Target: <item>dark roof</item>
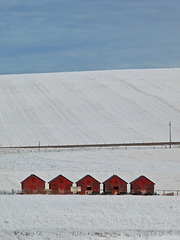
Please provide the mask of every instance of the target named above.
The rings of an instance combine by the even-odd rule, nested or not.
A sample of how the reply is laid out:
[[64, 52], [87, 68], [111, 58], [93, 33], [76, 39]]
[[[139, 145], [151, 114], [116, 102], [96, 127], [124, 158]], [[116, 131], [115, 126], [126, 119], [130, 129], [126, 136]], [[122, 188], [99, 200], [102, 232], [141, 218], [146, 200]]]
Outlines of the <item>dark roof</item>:
[[22, 183], [31, 177], [35, 177], [39, 179], [44, 182], [45, 182], [45, 181], [34, 174], [32, 174], [29, 176], [20, 183]]
[[62, 175], [59, 175], [47, 183], [50, 183], [57, 179], [58, 178], [62, 177], [69, 181], [69, 182], [74, 183]]
[[101, 183], [90, 175], [87, 175], [85, 176], [76, 182], [77, 183], [78, 183], [84, 179], [88, 177], [90, 177], [100, 184]]
[[129, 183], [131, 184], [136, 181], [143, 177], [145, 178], [152, 183], [155, 184], [155, 183], [151, 181], [151, 180], [146, 177], [142, 175], [140, 176], [131, 182]]
[[126, 181], [116, 175], [112, 175], [112, 176], [103, 182], [103, 184], [113, 178], [116, 177], [123, 181], [123, 182], [128, 183]]

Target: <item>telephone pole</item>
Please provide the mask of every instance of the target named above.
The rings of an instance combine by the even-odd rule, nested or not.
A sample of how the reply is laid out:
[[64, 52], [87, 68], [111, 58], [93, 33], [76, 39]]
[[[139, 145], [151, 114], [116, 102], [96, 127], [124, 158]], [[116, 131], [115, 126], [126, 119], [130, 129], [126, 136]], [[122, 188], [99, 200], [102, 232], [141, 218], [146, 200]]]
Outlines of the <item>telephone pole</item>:
[[171, 133], [171, 122], [169, 122], [169, 139], [170, 149], [171, 147], [172, 138]]

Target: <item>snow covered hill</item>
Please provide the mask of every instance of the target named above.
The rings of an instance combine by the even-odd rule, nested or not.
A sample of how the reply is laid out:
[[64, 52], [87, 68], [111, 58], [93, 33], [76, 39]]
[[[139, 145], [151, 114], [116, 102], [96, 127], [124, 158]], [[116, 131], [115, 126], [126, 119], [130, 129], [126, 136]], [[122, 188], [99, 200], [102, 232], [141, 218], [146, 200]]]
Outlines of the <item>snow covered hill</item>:
[[[108, 71], [61, 73], [0, 76], [0, 146], [19, 145], [38, 145], [39, 141], [43, 144], [116, 143], [120, 142], [169, 141], [169, 121], [172, 121], [172, 141], [180, 141], [180, 69], [151, 69], [147, 70], [130, 70]], [[167, 197], [163, 196], [119, 196], [39, 195], [0, 195], [0, 240], [28, 239], [39, 240], [50, 239], [54, 240], [61, 239], [65, 240], [86, 239], [96, 240], [101, 239], [139, 240], [143, 239], [156, 240], [178, 240], [180, 236], [180, 196]], [[115, 173], [129, 183], [141, 175], [145, 175], [155, 183], [155, 190], [180, 190], [180, 147], [172, 148], [163, 147], [127, 148], [119, 147], [115, 148], [43, 149], [6, 149], [0, 148], [0, 192], [21, 189], [21, 181], [33, 173], [45, 180], [48, 189], [48, 181], [61, 174], [75, 182], [85, 175], [90, 174], [102, 183]]]
[[147, 70], [124, 70], [64, 73], [37, 74], [19, 75], [0, 75], [0, 126], [1, 130], [0, 139], [0, 144], [4, 146], [17, 145], [38, 144], [39, 140], [42, 144], [66, 144], [89, 143], [105, 143], [143, 141], [167, 141], [169, 138], [168, 127], [170, 120], [172, 123], [172, 137], [174, 141], [180, 141], [180, 69], [151, 69]]

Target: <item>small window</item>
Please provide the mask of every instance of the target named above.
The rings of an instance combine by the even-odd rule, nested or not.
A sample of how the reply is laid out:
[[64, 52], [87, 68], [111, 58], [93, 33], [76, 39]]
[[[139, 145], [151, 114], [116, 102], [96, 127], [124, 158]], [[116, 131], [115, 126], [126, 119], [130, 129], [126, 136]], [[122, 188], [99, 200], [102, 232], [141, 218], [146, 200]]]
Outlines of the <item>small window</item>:
[[114, 186], [114, 190], [118, 190], [118, 186]]
[[91, 190], [91, 186], [87, 186], [87, 190]]

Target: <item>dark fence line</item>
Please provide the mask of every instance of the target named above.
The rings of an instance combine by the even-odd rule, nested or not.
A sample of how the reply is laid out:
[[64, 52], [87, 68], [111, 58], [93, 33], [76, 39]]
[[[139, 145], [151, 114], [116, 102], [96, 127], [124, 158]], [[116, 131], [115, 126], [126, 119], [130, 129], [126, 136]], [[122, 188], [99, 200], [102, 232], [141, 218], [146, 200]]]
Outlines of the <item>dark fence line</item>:
[[108, 143], [100, 144], [102, 143], [90, 144], [79, 144], [73, 145], [75, 144], [69, 145], [40, 145], [40, 142], [39, 145], [27, 146], [29, 145], [19, 146], [0, 146], [0, 149], [37, 149], [56, 148], [60, 148], [64, 149], [73, 148], [98, 148], [117, 147], [136, 147], [161, 146], [167, 146], [171, 148], [173, 146], [179, 146], [180, 144], [180, 142], [140, 142], [134, 143]]
[[[155, 190], [155, 191], [153, 195], [169, 196], [176, 196], [180, 195], [180, 190]], [[0, 195], [8, 195], [19, 194], [23, 194], [23, 191], [19, 189], [12, 189], [11, 191], [1, 190], [0, 191]], [[50, 189], [45, 189], [43, 190], [47, 193], [45, 194], [50, 194], [50, 190], [49, 192]], [[103, 189], [100, 189], [100, 195], [104, 194], [103, 193]], [[128, 193], [123, 195], [132, 195], [132, 193], [130, 192], [126, 192]], [[64, 195], [66, 195], [65, 193]]]

